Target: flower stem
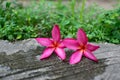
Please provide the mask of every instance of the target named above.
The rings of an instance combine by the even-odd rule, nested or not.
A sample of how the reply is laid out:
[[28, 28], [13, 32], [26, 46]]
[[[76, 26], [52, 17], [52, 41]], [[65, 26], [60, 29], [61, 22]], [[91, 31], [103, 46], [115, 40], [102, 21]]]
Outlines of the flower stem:
[[74, 17], [75, 11], [76, 0], [72, 0], [71, 3], [71, 8], [73, 17]]
[[86, 0], [82, 0], [82, 4], [80, 12], [80, 22], [83, 22], [83, 17], [85, 6]]

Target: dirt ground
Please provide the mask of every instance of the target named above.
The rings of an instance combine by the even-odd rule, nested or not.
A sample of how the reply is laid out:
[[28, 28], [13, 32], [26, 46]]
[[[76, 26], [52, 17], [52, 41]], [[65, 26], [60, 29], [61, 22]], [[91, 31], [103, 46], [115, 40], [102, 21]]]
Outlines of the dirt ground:
[[[120, 0], [87, 0], [86, 5], [88, 7], [91, 5], [95, 3], [95, 4], [97, 4], [102, 7], [106, 9], [113, 9], [114, 6], [116, 6], [117, 4], [120, 4]], [[17, 0], [22, 3], [24, 6], [29, 5], [32, 0]], [[63, 0], [63, 3], [65, 3], [71, 0]], [[36, 0], [36, 1], [40, 1], [40, 0]], [[51, 0], [51, 1], [54, 1], [54, 0]], [[49, 0], [50, 1], [50, 0]], [[57, 1], [57, 0], [56, 0]]]
[[85, 4], [90, 5], [94, 3], [95, 3], [102, 7], [106, 9], [112, 9], [117, 3], [118, 5], [118, 1], [120, 4], [120, 1], [116, 0], [87, 0], [87, 3]]

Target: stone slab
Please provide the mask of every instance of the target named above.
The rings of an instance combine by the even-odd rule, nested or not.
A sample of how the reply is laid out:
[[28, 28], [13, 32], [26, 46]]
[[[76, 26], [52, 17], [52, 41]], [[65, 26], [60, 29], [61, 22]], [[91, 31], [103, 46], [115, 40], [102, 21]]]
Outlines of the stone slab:
[[50, 58], [43, 60], [39, 60], [39, 58], [41, 54], [44, 49], [45, 48], [41, 46], [33, 39], [27, 39], [29, 40], [25, 40], [12, 43], [8, 41], [1, 40], [0, 43], [0, 80], [120, 80], [120, 45], [118, 45], [107, 43], [100, 43], [98, 44], [101, 48], [94, 52], [95, 55], [99, 60], [98, 64], [85, 58], [83, 58], [81, 62], [75, 65], [70, 65], [68, 62], [70, 54], [71, 56], [71, 51], [66, 50], [67, 54], [67, 58], [64, 62], [60, 60], [59, 59], [54, 53]]

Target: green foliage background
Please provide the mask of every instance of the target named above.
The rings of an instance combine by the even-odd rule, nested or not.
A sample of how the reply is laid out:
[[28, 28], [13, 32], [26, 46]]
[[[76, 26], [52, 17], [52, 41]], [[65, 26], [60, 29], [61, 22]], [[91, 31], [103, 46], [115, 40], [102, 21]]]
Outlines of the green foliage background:
[[120, 7], [115, 8], [112, 10], [105, 10], [100, 7], [98, 7], [95, 4], [87, 8], [85, 8], [85, 0], [83, 0], [82, 5], [82, 6], [76, 5], [76, 0], [73, 0], [69, 2], [66, 4], [62, 4], [62, 0], [60, 0], [57, 2], [41, 0], [39, 3], [37, 3], [33, 2], [30, 6], [24, 7], [20, 5], [15, 2], [8, 2], [4, 5], [1, 4], [3, 4], [1, 1], [0, 10], [0, 39], [8, 40], [12, 41], [25, 39], [29, 38], [42, 37], [50, 37], [51, 35], [51, 30], [54, 24], [58, 24], [59, 25], [61, 30], [62, 38], [71, 37], [75, 38], [76, 37], [76, 33], [79, 28], [83, 28], [87, 34], [89, 41], [96, 42], [107, 42], [120, 44]]

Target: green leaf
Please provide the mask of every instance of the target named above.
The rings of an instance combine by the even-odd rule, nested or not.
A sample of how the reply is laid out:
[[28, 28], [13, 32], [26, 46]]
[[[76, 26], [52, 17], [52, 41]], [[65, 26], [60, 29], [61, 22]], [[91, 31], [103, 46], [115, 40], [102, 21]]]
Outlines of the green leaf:
[[9, 8], [11, 4], [11, 2], [7, 2], [6, 5], [7, 8]]
[[11, 40], [15, 39], [14, 38], [13, 35], [8, 35], [8, 39]]
[[23, 36], [19, 34], [19, 36], [18, 34], [16, 39], [21, 39], [22, 37]]

